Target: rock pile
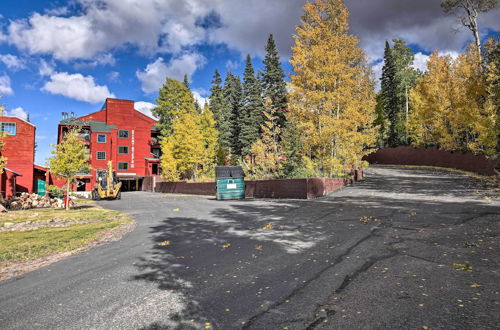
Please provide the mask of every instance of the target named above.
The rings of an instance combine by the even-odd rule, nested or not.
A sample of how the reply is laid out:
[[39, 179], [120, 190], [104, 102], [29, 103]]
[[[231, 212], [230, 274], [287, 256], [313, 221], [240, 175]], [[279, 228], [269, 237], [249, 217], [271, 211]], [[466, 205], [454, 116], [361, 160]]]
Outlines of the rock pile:
[[[0, 197], [0, 205], [4, 206], [7, 209], [16, 210], [20, 210], [38, 208], [64, 208], [64, 203], [63, 199], [57, 198], [42, 197], [42, 196], [35, 194], [22, 193], [20, 196], [13, 196], [5, 200]], [[75, 206], [74, 205], [74, 201], [70, 199], [71, 207]]]

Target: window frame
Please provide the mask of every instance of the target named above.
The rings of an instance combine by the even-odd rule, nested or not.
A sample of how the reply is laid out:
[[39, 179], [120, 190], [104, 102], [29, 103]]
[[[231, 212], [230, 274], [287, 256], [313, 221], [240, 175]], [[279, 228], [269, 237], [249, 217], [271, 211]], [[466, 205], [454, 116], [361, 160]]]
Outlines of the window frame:
[[[107, 155], [106, 151], [96, 151], [96, 160], [102, 161], [107, 159]], [[100, 159], [98, 155], [100, 154], [98, 153], [103, 153], [104, 155], [104, 159]]]
[[[101, 143], [103, 144], [107, 143], [107, 138], [106, 134], [97, 134], [97, 143]], [[99, 137], [100, 137], [103, 136], [104, 138], [104, 142], [99, 141]]]
[[[130, 130], [124, 130], [120, 129], [119, 131], [118, 129], [118, 138], [123, 139], [129, 139], [130, 136], [129, 131]], [[120, 133], [123, 132], [127, 132], [127, 136], [125, 137], [119, 136], [121, 135]]]
[[[130, 150], [129, 146], [125, 145], [119, 145], [118, 148], [118, 154], [123, 155], [127, 155], [129, 154], [129, 150]], [[125, 152], [120, 152], [120, 148], [127, 148], [127, 151]]]
[[[17, 123], [15, 122], [1, 122], [0, 125], [0, 133], [7, 133], [8, 136], [16, 136], [17, 134]], [[8, 131], [5, 131], [4, 126], [4, 125], [12, 127], [14, 127], [14, 134], [12, 134]]]
[[[120, 171], [128, 171], [129, 169], [129, 162], [117, 162], [117, 170]], [[121, 166], [122, 164], [126, 164], [127, 168], [126, 166], [126, 169], [120, 168], [120, 164]]]

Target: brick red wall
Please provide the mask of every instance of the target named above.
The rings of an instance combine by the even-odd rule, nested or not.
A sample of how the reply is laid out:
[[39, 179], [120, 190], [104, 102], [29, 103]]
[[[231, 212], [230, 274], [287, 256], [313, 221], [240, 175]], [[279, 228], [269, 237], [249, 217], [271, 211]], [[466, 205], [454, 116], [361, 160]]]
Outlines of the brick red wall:
[[495, 168], [497, 165], [497, 161], [492, 160], [482, 155], [474, 155], [469, 153], [453, 152], [442, 150], [435, 148], [419, 148], [408, 146], [401, 146], [394, 148], [388, 148], [380, 149], [376, 152], [371, 154], [364, 158], [367, 161], [372, 164], [408, 165], [434, 166], [452, 168], [474, 172], [485, 175], [500, 175], [500, 174]]
[[4, 198], [8, 198], [12, 196], [16, 193], [15, 187], [16, 183], [16, 179], [18, 176], [11, 172], [6, 170], [4, 170], [2, 174], [0, 176], [0, 192]]
[[0, 116], [0, 122], [9, 122], [16, 123], [16, 135], [10, 135], [3, 138], [5, 143], [2, 155], [8, 158], [6, 167], [22, 175], [16, 178], [16, 192], [27, 192], [32, 193], [33, 191], [34, 154], [35, 150], [35, 126], [23, 120], [16, 117], [4, 116]]
[[[311, 178], [307, 179], [292, 179], [270, 180], [245, 181], [245, 197], [264, 198], [289, 199], [307, 199], [325, 196], [334, 191], [341, 188], [346, 185], [351, 184], [358, 180], [350, 179], [326, 178]], [[199, 195], [205, 195], [216, 196], [216, 186], [215, 182], [201, 183], [173, 182], [163, 182], [157, 176], [156, 181], [156, 187], [154, 192], [165, 193], [177, 193]], [[143, 191], [153, 191], [153, 177], [145, 177], [143, 183]], [[356, 178], [359, 180], [362, 179], [362, 171], [358, 171]]]

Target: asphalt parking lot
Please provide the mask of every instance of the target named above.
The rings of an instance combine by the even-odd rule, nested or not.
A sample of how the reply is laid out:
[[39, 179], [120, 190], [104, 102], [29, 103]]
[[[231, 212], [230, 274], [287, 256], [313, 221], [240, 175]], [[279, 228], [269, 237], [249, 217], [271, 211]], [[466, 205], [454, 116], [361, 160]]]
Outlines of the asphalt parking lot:
[[199, 329], [422, 329], [493, 329], [499, 324], [499, 240], [500, 200], [495, 187], [459, 173], [433, 169], [377, 166], [368, 169], [366, 180], [316, 200], [264, 200], [218, 201], [208, 197], [171, 195], [148, 193], [124, 193], [121, 201], [100, 201], [103, 206], [130, 213], [137, 221], [136, 229], [118, 242], [103, 245], [14, 279], [0, 282], [0, 324], [2, 329]]

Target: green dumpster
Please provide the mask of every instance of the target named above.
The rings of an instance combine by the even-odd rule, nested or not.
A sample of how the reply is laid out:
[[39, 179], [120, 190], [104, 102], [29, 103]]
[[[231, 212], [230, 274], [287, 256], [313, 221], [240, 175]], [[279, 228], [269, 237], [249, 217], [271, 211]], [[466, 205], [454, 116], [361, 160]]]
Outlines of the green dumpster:
[[244, 174], [241, 166], [216, 166], [216, 178], [217, 200], [240, 199], [245, 199], [245, 189]]
[[46, 182], [45, 180], [37, 179], [37, 194], [41, 196], [45, 196], [46, 194]]

